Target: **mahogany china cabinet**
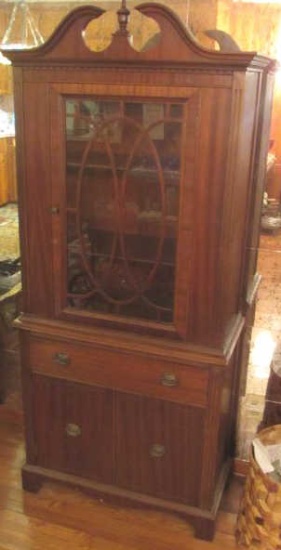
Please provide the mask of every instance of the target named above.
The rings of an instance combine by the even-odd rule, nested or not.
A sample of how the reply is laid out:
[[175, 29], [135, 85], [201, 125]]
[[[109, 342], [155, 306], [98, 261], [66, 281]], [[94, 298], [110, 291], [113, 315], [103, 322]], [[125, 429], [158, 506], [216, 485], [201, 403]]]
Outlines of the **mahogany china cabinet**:
[[24, 489], [36, 492], [45, 480], [55, 480], [76, 486], [102, 498], [174, 512], [188, 518], [199, 538], [212, 539], [215, 520], [233, 455], [244, 334], [254, 301], [259, 278], [256, 272], [256, 254], [269, 131], [273, 74], [273, 62], [254, 53], [224, 52], [202, 48], [171, 10], [157, 3], [143, 3], [135, 9], [158, 23], [159, 33], [137, 52], [128, 31], [129, 11], [124, 0], [117, 13], [118, 25], [110, 44], [103, 52], [88, 48], [83, 37], [89, 22], [103, 15], [103, 10], [94, 6], [82, 6], [69, 13], [48, 41], [37, 49], [5, 53], [13, 62], [17, 147], [18, 183], [23, 279], [23, 310], [16, 325], [20, 328], [26, 443], [26, 462], [22, 472]]

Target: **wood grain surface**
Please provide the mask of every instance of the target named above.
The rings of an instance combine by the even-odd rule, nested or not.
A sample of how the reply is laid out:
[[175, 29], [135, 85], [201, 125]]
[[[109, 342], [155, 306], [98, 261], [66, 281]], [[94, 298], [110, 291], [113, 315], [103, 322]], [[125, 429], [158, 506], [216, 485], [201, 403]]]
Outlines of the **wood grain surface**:
[[110, 506], [103, 501], [90, 498], [79, 491], [70, 489], [60, 484], [45, 483], [40, 491], [36, 494], [24, 492], [21, 487], [21, 468], [25, 458], [23, 435], [22, 416], [17, 405], [10, 400], [0, 407], [0, 550], [64, 550], [139, 550], [231, 550], [236, 548], [234, 534], [238, 505], [242, 489], [242, 478], [233, 478], [224, 496], [218, 518], [216, 534], [212, 543], [194, 539], [192, 527], [185, 521], [172, 514], [138, 509]]

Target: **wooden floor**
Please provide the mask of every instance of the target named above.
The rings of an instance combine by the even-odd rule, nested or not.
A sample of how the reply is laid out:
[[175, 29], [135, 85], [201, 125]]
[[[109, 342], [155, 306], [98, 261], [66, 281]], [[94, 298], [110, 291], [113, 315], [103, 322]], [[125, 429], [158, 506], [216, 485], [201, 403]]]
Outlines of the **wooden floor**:
[[239, 478], [233, 479], [225, 495], [219, 515], [216, 536], [212, 543], [194, 539], [191, 527], [183, 520], [173, 515], [151, 511], [110, 506], [102, 502], [83, 495], [78, 491], [72, 490], [59, 484], [45, 484], [37, 495], [22, 491], [20, 477], [21, 466], [24, 461], [24, 449], [22, 429], [22, 416], [18, 408], [8, 403], [0, 406], [0, 550], [165, 550], [228, 550], [236, 548], [234, 533], [237, 509], [242, 490], [242, 482]]

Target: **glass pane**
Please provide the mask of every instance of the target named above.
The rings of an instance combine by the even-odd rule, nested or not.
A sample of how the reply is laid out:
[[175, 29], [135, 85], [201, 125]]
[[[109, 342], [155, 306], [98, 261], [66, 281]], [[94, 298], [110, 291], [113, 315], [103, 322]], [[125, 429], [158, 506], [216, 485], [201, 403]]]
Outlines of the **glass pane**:
[[178, 220], [182, 138], [183, 104], [172, 103], [111, 100], [86, 98], [80, 99], [71, 98], [65, 101], [66, 125], [67, 242], [68, 246], [67, 269], [67, 306], [94, 312], [100, 312], [170, 323], [173, 319], [177, 225]]

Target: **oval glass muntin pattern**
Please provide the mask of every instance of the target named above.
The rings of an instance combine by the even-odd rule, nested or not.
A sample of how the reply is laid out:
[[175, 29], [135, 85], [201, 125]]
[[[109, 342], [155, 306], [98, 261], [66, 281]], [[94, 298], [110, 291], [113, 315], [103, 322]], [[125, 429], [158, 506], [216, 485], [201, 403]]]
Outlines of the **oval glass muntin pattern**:
[[[158, 119], [145, 127], [138, 122], [125, 114], [118, 114], [106, 118], [95, 130], [86, 143], [80, 165], [77, 181], [75, 213], [76, 221], [76, 230], [81, 252], [81, 261], [85, 274], [85, 279], [83, 291], [76, 292], [70, 289], [68, 295], [72, 305], [76, 304], [75, 299], [79, 300], [81, 309], [87, 300], [100, 296], [109, 304], [116, 306], [116, 311], [120, 312], [120, 307], [139, 301], [154, 310], [154, 316], [161, 319], [161, 312], [166, 313], [172, 312], [172, 308], [164, 305], [153, 296], [151, 290], [153, 286], [157, 285], [157, 275], [162, 266], [161, 260], [166, 237], [167, 223], [166, 184], [164, 172], [158, 150], [151, 136], [159, 128], [166, 123], [175, 123], [175, 118], [170, 116]], [[95, 155], [95, 151], [102, 142], [107, 158], [108, 169], [110, 173], [111, 189], [113, 199], [112, 220], [112, 239], [110, 249], [107, 253], [107, 258], [103, 266], [103, 277], [98, 271], [94, 272], [85, 247], [83, 209], [83, 196], [87, 170]], [[157, 214], [157, 230], [152, 239], [156, 243], [154, 257], [150, 262], [149, 268], [143, 268], [140, 278], [140, 268], [136, 269], [136, 265], [141, 263], [137, 257], [133, 262], [130, 256], [128, 242], [129, 238], [126, 232], [127, 204], [129, 204], [130, 187], [134, 178], [140, 179], [141, 172], [145, 173], [145, 166], [138, 170], [135, 160], [143, 156], [144, 150], [150, 161], [150, 168], [147, 173], [153, 172], [153, 177], [157, 176], [159, 207]], [[134, 134], [134, 138], [130, 144], [130, 149], [121, 167], [117, 161], [116, 144], [111, 141], [110, 137], [116, 133], [116, 126], [119, 126], [119, 135]], [[115, 291], [109, 288], [108, 281], [111, 272], [117, 281], [121, 278], [118, 297]], [[120, 273], [114, 274], [117, 268]], [[95, 166], [98, 170], [98, 161]], [[98, 251], [101, 256], [103, 251]]]

